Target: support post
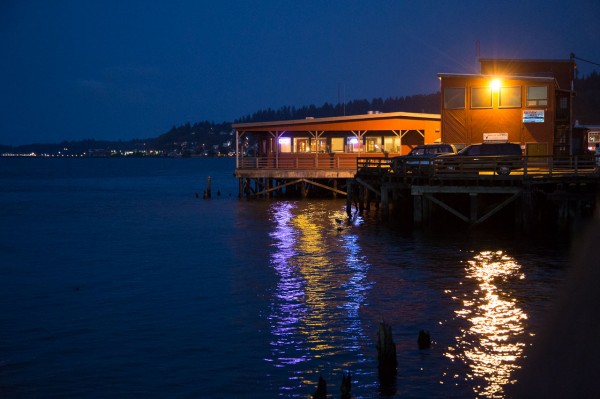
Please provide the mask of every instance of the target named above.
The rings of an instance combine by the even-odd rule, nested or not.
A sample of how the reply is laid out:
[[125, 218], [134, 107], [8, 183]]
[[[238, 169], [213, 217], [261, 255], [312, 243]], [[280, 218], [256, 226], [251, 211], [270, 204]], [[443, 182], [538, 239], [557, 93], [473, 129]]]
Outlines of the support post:
[[476, 224], [477, 220], [478, 210], [478, 197], [477, 193], [469, 193], [470, 200], [469, 203], [470, 210], [469, 217], [469, 223], [472, 225]]
[[337, 179], [334, 179], [333, 182], [334, 192], [333, 190], [333, 198], [336, 199], [337, 199], [337, 192], [335, 190], [339, 189], [338, 188], [338, 183]]
[[417, 226], [421, 226], [423, 223], [423, 195], [413, 195], [413, 221], [416, 227]]
[[386, 217], [387, 218], [389, 214], [389, 189], [387, 184], [382, 184], [381, 187], [381, 208], [382, 216]]
[[350, 218], [352, 214], [352, 201], [353, 193], [354, 189], [352, 179], [347, 179], [346, 186], [346, 212], [348, 217]]
[[364, 201], [365, 193], [365, 189], [363, 185], [361, 184], [359, 187], [359, 199], [358, 197], [359, 205], [359, 210], [361, 213], [363, 212], [365, 208]]

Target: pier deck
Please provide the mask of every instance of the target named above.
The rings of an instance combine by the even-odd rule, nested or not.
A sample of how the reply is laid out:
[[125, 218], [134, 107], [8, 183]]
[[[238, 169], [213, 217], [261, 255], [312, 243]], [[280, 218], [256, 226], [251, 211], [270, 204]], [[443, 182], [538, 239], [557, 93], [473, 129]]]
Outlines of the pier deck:
[[[458, 158], [444, 161], [443, 165], [434, 161], [409, 169], [392, 167], [392, 159], [370, 158], [358, 158], [357, 163], [357, 172], [347, 199], [347, 209], [349, 213], [353, 203], [361, 210], [370, 208], [372, 202], [387, 217], [391, 208], [409, 213], [415, 225], [427, 224], [436, 212], [442, 211], [453, 215], [459, 220], [472, 226], [483, 223], [502, 210], [511, 207], [515, 222], [523, 226], [550, 215], [561, 223], [568, 223], [575, 218], [590, 217], [594, 213], [600, 187], [600, 176], [594, 156], [560, 157], [545, 156], [541, 157], [523, 157], [520, 161], [519, 168], [512, 170], [509, 175], [496, 174], [494, 164], [490, 169], [490, 158], [485, 160], [487, 170], [478, 170], [485, 162], [479, 159]], [[504, 164], [508, 161], [506, 157], [492, 157], [491, 163]]]

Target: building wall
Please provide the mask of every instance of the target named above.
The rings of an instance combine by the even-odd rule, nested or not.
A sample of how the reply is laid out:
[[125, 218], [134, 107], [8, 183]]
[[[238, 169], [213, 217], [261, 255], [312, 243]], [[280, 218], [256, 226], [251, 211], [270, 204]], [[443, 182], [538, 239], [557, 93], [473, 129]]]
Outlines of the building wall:
[[[500, 78], [500, 86], [497, 91], [490, 88], [492, 77], [479, 75], [458, 75], [456, 76], [441, 76], [442, 84], [442, 141], [447, 143], [464, 144], [481, 143], [484, 139], [484, 133], [507, 133], [509, 141], [521, 144], [524, 149], [528, 144], [541, 143], [546, 145], [548, 153], [552, 151], [553, 145], [555, 122], [555, 85], [552, 79], [541, 80], [537, 79], [531, 80], [508, 78]], [[527, 106], [529, 86], [534, 87], [546, 87], [547, 93], [547, 101], [534, 105]], [[543, 111], [543, 122], [524, 122], [524, 111]], [[464, 87], [464, 105], [461, 107], [449, 100], [453, 93], [458, 93]], [[491, 102], [481, 107], [477, 107], [477, 98], [486, 100], [488, 91], [491, 91]], [[517, 93], [520, 93], [520, 102], [516, 105]], [[511, 94], [514, 101], [506, 106]]]

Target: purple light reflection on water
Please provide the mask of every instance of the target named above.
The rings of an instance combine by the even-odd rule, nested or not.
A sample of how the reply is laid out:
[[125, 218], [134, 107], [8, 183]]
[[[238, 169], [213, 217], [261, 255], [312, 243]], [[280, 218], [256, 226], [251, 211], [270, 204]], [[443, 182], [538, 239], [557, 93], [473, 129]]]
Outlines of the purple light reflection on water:
[[272, 219], [275, 223], [274, 231], [270, 234], [274, 241], [273, 245], [276, 249], [272, 255], [271, 264], [280, 276], [276, 288], [276, 295], [277, 301], [272, 304], [271, 314], [269, 318], [275, 340], [271, 341], [273, 359], [267, 359], [277, 367], [300, 363], [306, 360], [306, 355], [298, 353], [290, 357], [286, 349], [291, 347], [297, 350], [301, 348], [292, 340], [300, 320], [307, 310], [303, 300], [305, 282], [297, 273], [293, 265], [289, 263], [295, 256], [294, 246], [296, 235], [291, 225], [293, 204], [285, 202], [278, 202], [272, 213]]
[[340, 228], [338, 220], [345, 217], [340, 209], [314, 204], [304, 204], [301, 208], [292, 203], [283, 201], [272, 203], [270, 215], [274, 226], [271, 235], [274, 251], [271, 256], [271, 264], [279, 278], [273, 296], [269, 318], [273, 337], [271, 341], [272, 358], [265, 360], [277, 368], [289, 368], [288, 382], [280, 387], [280, 392], [290, 393], [294, 387], [315, 385], [319, 374], [326, 371], [330, 376], [340, 374], [351, 367], [355, 376], [361, 373], [365, 347], [371, 344], [371, 340], [364, 331], [359, 313], [366, 300], [366, 294], [372, 285], [367, 280], [367, 272], [370, 266], [361, 252], [358, 235], [352, 232], [353, 228], [360, 224], [360, 217]]

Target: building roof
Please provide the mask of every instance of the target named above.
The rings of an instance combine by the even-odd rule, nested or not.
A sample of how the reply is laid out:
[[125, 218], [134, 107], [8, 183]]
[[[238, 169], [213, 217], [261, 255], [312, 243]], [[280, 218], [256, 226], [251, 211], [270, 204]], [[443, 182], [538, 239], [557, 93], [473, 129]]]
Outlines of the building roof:
[[244, 123], [232, 124], [233, 128], [239, 131], [253, 131], [257, 132], [272, 131], [341, 131], [364, 130], [410, 130], [424, 128], [423, 124], [436, 123], [440, 123], [441, 119], [441, 114], [397, 112], [389, 113], [373, 113], [356, 115], [332, 117], [320, 118], [311, 118], [291, 120]]
[[563, 89], [570, 89], [576, 66], [574, 59], [551, 60], [547, 59], [484, 59], [479, 59], [481, 66], [481, 73], [486, 75], [525, 76], [554, 77], [557, 82], [559, 87]]
[[540, 82], [552, 82], [557, 83], [555, 78], [550, 76], [540, 76], [522, 75], [524, 76], [516, 75], [502, 75], [480, 74], [468, 74], [446, 73], [438, 73], [438, 78], [455, 78], [470, 79], [481, 78], [486, 79], [497, 78], [501, 78], [515, 80], [537, 81]]
[[545, 64], [552, 63], [550, 64], [557, 63], [573, 63], [576, 61], [569, 59], [520, 59], [498, 58], [479, 58], [480, 63], [490, 62], [507, 63], [541, 63]]

